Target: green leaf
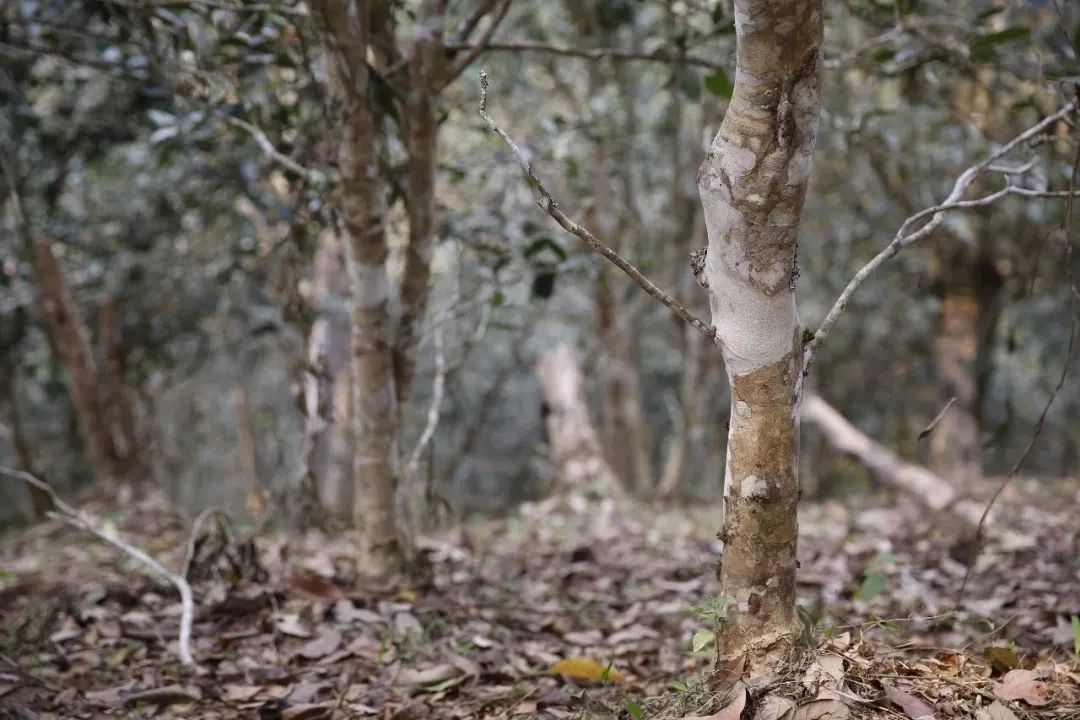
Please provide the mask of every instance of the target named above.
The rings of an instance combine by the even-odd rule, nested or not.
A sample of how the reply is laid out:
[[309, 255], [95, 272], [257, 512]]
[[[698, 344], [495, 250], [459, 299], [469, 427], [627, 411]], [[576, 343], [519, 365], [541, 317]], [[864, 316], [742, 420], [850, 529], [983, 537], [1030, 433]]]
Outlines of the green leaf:
[[855, 595], [856, 600], [867, 601], [881, 594], [887, 586], [888, 578], [882, 573], [875, 571], [870, 571], [866, 573], [863, 583]]
[[633, 699], [628, 697], [625, 702], [626, 709], [630, 716], [635, 720], [641, 720], [644, 716], [642, 708]]
[[734, 86], [725, 72], [719, 69], [705, 76], [703, 83], [707, 91], [716, 96], [722, 98], [727, 99], [731, 98], [734, 90]]
[[601, 675], [601, 680], [602, 684], [608, 684], [610, 675], [612, 669], [613, 661], [609, 660]]
[[715, 632], [708, 630], [699, 630], [694, 635], [692, 639], [692, 649], [696, 654], [715, 641]]
[[1074, 614], [1071, 618], [1071, 624], [1073, 633], [1074, 645], [1074, 653], [1078, 659], [1080, 656], [1080, 616]]
[[696, 71], [685, 67], [680, 67], [675, 70], [675, 81], [686, 96], [695, 101], [700, 98], [701, 86], [701, 82]]
[[1015, 25], [999, 31], [978, 37], [971, 42], [970, 49], [972, 58], [978, 60], [986, 60], [993, 56], [994, 47], [999, 44], [1030, 36], [1030, 29], [1024, 26]]

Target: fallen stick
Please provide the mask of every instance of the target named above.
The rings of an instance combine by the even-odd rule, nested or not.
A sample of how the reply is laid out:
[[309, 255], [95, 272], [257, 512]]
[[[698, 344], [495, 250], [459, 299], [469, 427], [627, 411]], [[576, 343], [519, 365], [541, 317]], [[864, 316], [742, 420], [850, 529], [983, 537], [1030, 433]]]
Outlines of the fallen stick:
[[802, 418], [820, 429], [829, 444], [841, 453], [855, 460], [871, 471], [879, 481], [906, 493], [934, 512], [949, 511], [974, 528], [980, 522], [981, 510], [977, 504], [960, 498], [949, 483], [923, 466], [905, 461], [888, 448], [865, 435], [823, 399], [815, 395], [808, 395], [803, 401]]
[[66, 503], [59, 497], [48, 483], [28, 473], [0, 466], [0, 474], [22, 481], [48, 494], [57, 512], [50, 511], [47, 515], [74, 527], [87, 531], [108, 544], [124, 552], [138, 561], [175, 586], [180, 594], [182, 610], [180, 624], [178, 644], [178, 653], [181, 663], [189, 666], [195, 664], [190, 648], [190, 641], [194, 610], [193, 595], [189, 584], [186, 579], [171, 572], [157, 560], [142, 550], [121, 539], [102, 530], [92, 516]]

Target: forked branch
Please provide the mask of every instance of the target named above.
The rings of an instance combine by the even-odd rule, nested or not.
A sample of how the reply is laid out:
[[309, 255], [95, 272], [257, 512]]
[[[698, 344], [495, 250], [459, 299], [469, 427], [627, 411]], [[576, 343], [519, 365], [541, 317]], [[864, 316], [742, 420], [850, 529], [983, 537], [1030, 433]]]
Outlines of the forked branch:
[[480, 96], [479, 111], [481, 116], [509, 147], [517, 159], [531, 185], [536, 189], [540, 196], [538, 203], [540, 207], [567, 231], [581, 239], [590, 247], [621, 270], [645, 291], [670, 309], [674, 314], [714, 342], [718, 342], [715, 328], [697, 316], [677, 300], [650, 280], [633, 265], [601, 241], [591, 232], [565, 214], [541, 181], [516, 143], [494, 120], [489, 114], [486, 108], [488, 84], [486, 71], [480, 70]]
[[[1076, 103], [1070, 102], [1021, 133], [979, 162], [966, 169], [957, 179], [950, 193], [943, 202], [913, 214], [903, 222], [891, 242], [854, 275], [835, 302], [818, 329], [807, 343], [804, 352], [804, 371], [808, 369], [816, 351], [824, 341], [856, 291], [875, 270], [906, 247], [930, 235], [943, 221], [946, 212], [990, 205], [1007, 196], [1014, 195], [1032, 198], [1065, 199], [1075, 196], [1075, 191], [1042, 191], [1013, 185], [1010, 178], [1031, 169], [1029, 165], [1015, 168], [997, 166], [997, 161], [1050, 128], [1076, 111]], [[990, 172], [1005, 176], [1007, 184], [1004, 188], [979, 198], [963, 200], [963, 195], [979, 175]], [[929, 218], [926, 223], [915, 229], [911, 226]]]

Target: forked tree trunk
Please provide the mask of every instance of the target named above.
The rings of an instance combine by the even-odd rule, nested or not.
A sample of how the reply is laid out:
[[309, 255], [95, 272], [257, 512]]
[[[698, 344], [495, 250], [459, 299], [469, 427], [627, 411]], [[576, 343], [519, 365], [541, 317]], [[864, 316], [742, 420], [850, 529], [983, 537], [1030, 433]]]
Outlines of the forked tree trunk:
[[75, 409], [86, 452], [93, 474], [98, 481], [111, 484], [120, 480], [122, 475], [114, 457], [112, 441], [105, 415], [103, 398], [99, 388], [99, 378], [86, 324], [64, 277], [62, 270], [47, 241], [35, 241], [30, 247], [33, 269], [38, 283], [40, 307], [54, 348], [58, 353], [68, 373], [68, 391]]
[[320, 4], [328, 62], [343, 100], [338, 157], [342, 188], [343, 246], [351, 297], [352, 327], [350, 337], [352, 381], [352, 421], [355, 437], [353, 472], [354, 497], [353, 514], [360, 530], [357, 564], [359, 574], [381, 582], [394, 579], [403, 569], [403, 543], [396, 521], [395, 506], [399, 475], [398, 392], [395, 381], [392, 328], [389, 306], [389, 285], [386, 264], [388, 253], [384, 224], [383, 190], [378, 169], [376, 119], [369, 100], [368, 48], [372, 30], [386, 27], [388, 9], [380, 2], [325, 0]]
[[566, 344], [560, 344], [540, 360], [537, 369], [545, 404], [545, 419], [552, 463], [557, 485], [565, 489], [578, 491], [593, 488], [605, 495], [619, 494], [621, 490], [617, 477], [606, 461], [598, 435], [590, 417], [582, 372], [576, 355]]
[[797, 634], [795, 611], [799, 426], [803, 345], [793, 289], [796, 236], [811, 166], [820, 107], [822, 22], [822, 0], [735, 0], [738, 63], [734, 94], [698, 178], [709, 238], [705, 269], [713, 321], [721, 343], [731, 388], [731, 409], [725, 482], [724, 550], [720, 577], [728, 613], [717, 639], [718, 667], [739, 673], [745, 664], [753, 669], [789, 651]]

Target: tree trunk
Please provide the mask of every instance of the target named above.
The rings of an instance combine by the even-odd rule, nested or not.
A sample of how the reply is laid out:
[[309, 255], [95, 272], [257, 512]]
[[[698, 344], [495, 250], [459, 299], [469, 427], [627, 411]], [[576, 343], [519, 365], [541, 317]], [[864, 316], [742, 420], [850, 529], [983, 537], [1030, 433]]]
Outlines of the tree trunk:
[[151, 470], [146, 444], [138, 430], [135, 393], [126, 378], [126, 363], [127, 355], [119, 329], [116, 300], [111, 298], [102, 307], [99, 319], [100, 337], [105, 363], [101, 385], [103, 389], [102, 408], [110, 436], [113, 461], [120, 479], [134, 486], [144, 482]]
[[975, 368], [979, 337], [979, 309], [977, 299], [971, 294], [958, 292], [945, 295], [941, 300], [934, 344], [934, 352], [942, 398], [945, 403], [955, 397], [955, 402], [948, 410], [930, 435], [930, 467], [938, 474], [951, 480], [957, 487], [970, 488], [981, 476], [981, 450], [979, 426], [976, 411], [977, 398]]
[[722, 348], [731, 387], [731, 410], [725, 482], [724, 552], [720, 574], [727, 615], [717, 639], [718, 667], [732, 672], [757, 668], [789, 651], [798, 632], [795, 615], [799, 424], [803, 350], [802, 332], [796, 311], [793, 281], [797, 232], [809, 175], [820, 108], [822, 20], [822, 0], [793, 0], [781, 4], [760, 0], [735, 0], [738, 67], [733, 98], [698, 177], [709, 239], [705, 270], [713, 319]]
[[550, 452], [556, 483], [565, 488], [579, 491], [593, 488], [605, 495], [620, 494], [620, 486], [616, 475], [605, 459], [598, 435], [590, 417], [580, 365], [575, 353], [565, 344], [560, 344], [541, 359], [537, 366], [537, 373], [545, 400], [545, 416]]
[[441, 20], [426, 2], [425, 18], [428, 22], [430, 34], [417, 40], [410, 62], [410, 93], [405, 105], [404, 121], [406, 128], [405, 146], [408, 154], [407, 167], [409, 190], [407, 197], [408, 235], [401, 285], [401, 311], [394, 348], [396, 381], [399, 403], [408, 402], [416, 360], [416, 352], [426, 311], [431, 282], [430, 267], [435, 227], [435, 194], [438, 127], [436, 113], [442, 66], [446, 61], [442, 53]]
[[610, 465], [628, 490], [640, 496], [648, 495], [654, 488], [650, 451], [650, 439], [641, 404], [641, 389], [633, 354], [632, 334], [626, 325], [630, 315], [611, 283], [613, 278], [606, 268], [597, 284], [597, 312], [601, 346], [605, 349], [603, 360], [605, 439], [604, 445]]
[[395, 509], [399, 475], [399, 410], [394, 368], [392, 327], [389, 309], [389, 285], [386, 264], [388, 249], [384, 226], [383, 187], [377, 168], [377, 122], [368, 97], [369, 77], [367, 54], [371, 32], [386, 32], [389, 9], [381, 2], [326, 0], [321, 4], [329, 63], [343, 97], [338, 160], [342, 183], [343, 249], [349, 282], [352, 321], [350, 339], [352, 382], [352, 421], [355, 445], [353, 462], [354, 518], [361, 530], [356, 564], [360, 574], [378, 582], [393, 581], [404, 568], [404, 541], [398, 530]]
[[98, 374], [85, 322], [63, 275], [62, 270], [47, 241], [35, 241], [31, 247], [31, 260], [39, 289], [39, 302], [52, 343], [68, 374], [68, 391], [75, 408], [84, 445], [93, 474], [98, 481], [110, 484], [120, 481], [123, 476], [114, 460], [112, 442], [104, 412], [103, 401], [99, 391]]
[[342, 473], [341, 458], [350, 451], [349, 374], [349, 316], [343, 305], [347, 294], [347, 281], [341, 259], [339, 242], [331, 232], [320, 238], [320, 245], [316, 253], [312, 275], [312, 302], [316, 315], [309, 334], [304, 389], [306, 461], [306, 470], [318, 489], [320, 506], [336, 515], [347, 514], [351, 501], [348, 496], [348, 474]]

